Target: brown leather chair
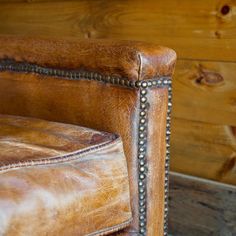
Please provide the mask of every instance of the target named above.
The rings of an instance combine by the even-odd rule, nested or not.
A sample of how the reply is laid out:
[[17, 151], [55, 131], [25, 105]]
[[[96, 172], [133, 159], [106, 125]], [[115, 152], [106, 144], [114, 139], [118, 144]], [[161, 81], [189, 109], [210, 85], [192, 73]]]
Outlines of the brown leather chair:
[[66, 40], [1, 36], [0, 41], [0, 186], [0, 235], [8, 236], [61, 235], [115, 235], [130, 236], [143, 235], [154, 236], [167, 235], [167, 209], [171, 96], [171, 78], [177, 55], [173, 50], [152, 44], [139, 42], [90, 40], [82, 41], [71, 39]]

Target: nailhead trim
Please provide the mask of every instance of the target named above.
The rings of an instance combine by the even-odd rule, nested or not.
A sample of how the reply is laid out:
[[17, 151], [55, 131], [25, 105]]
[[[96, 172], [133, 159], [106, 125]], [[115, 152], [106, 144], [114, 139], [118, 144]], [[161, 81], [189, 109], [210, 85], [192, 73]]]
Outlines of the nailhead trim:
[[169, 175], [170, 157], [170, 141], [171, 129], [170, 131], [171, 123], [171, 119], [172, 101], [172, 85], [171, 80], [169, 80], [167, 81], [168, 85], [168, 104], [167, 111], [166, 130], [166, 155], [165, 174], [165, 203], [164, 222], [164, 236], [168, 236], [168, 209], [169, 183]]
[[[137, 81], [133, 81], [126, 78], [123, 78], [106, 75], [102, 75], [94, 72], [92, 72], [73, 70], [59, 69], [47, 68], [33, 64], [32, 64], [25, 62], [18, 62], [14, 60], [10, 59], [0, 59], [0, 71], [12, 71], [17, 72], [34, 73], [42, 75], [51, 76], [61, 77], [61, 78], [69, 80], [83, 80], [81, 79], [100, 81], [106, 83], [117, 85], [119, 85], [123, 87], [136, 88], [140, 88], [141, 84], [141, 81]], [[166, 85], [161, 83], [165, 80], [169, 78], [170, 77], [163, 77], [161, 78], [157, 78], [156, 80], [146, 81], [142, 81], [143, 82], [145, 83], [142, 85], [146, 87], [144, 88], [151, 87], [157, 85]]]
[[147, 161], [146, 157], [147, 143], [146, 144], [147, 136], [147, 124], [148, 118], [147, 120], [148, 109], [149, 105], [147, 100], [148, 88], [148, 84], [145, 80], [140, 83], [140, 107], [139, 118], [138, 145], [138, 149], [139, 179], [138, 187], [139, 197], [139, 235], [142, 236], [146, 235], [146, 217], [147, 211], [146, 213], [147, 204], [146, 200], [147, 188]]
[[126, 78], [122, 78], [110, 76], [107, 76], [92, 72], [58, 69], [48, 68], [24, 62], [17, 62], [13, 60], [5, 59], [0, 60], [0, 71], [8, 71], [33, 73], [50, 76], [62, 77], [63, 79], [74, 80], [78, 80], [83, 79], [99, 81], [124, 87], [140, 89], [140, 105], [138, 135], [138, 171], [139, 180], [138, 181], [139, 203], [139, 236], [146, 236], [146, 215], [147, 201], [146, 197], [147, 189], [147, 176], [148, 170], [146, 154], [147, 152], [147, 132], [148, 118], [147, 116], [149, 105], [147, 97], [148, 89], [152, 87], [160, 88], [161, 87], [168, 87], [168, 107], [167, 114], [166, 137], [166, 152], [165, 175], [165, 200], [164, 223], [164, 236], [168, 236], [168, 198], [169, 176], [170, 140], [170, 126], [171, 114], [172, 100], [171, 102], [172, 95], [171, 80], [169, 77], [153, 78], [152, 80], [136, 81], [131, 81]]
[[88, 80], [103, 81], [101, 82], [132, 88], [137, 88], [139, 82], [126, 79], [127, 78], [122, 78], [110, 76], [102, 75], [97, 73], [91, 72], [82, 71], [70, 70], [60, 69], [46, 68], [35, 64], [31, 64], [26, 62], [17, 62], [14, 60], [6, 59], [2, 59], [4, 60], [0, 60], [0, 71], [4, 71], [8, 70], [16, 72], [20, 72], [33, 73], [50, 76], [54, 76], [61, 77], [64, 79], [73, 80], [87, 79]]
[[140, 89], [140, 107], [139, 118], [138, 151], [139, 173], [138, 192], [139, 190], [139, 236], [146, 236], [146, 217], [147, 211], [146, 213], [147, 204], [146, 200], [147, 186], [146, 179], [148, 170], [147, 165], [146, 152], [147, 146], [146, 142], [147, 138], [147, 131], [148, 119], [147, 114], [149, 105], [147, 97], [148, 92], [148, 88], [153, 87], [168, 87], [168, 103], [167, 114], [166, 137], [166, 153], [165, 176], [165, 194], [164, 225], [164, 236], [168, 236], [168, 198], [169, 176], [169, 158], [170, 154], [169, 150], [170, 146], [170, 119], [172, 103], [171, 99], [172, 95], [171, 86], [171, 80], [168, 78], [158, 78], [156, 81], [155, 77], [153, 80], [145, 81], [141, 81], [139, 85]]

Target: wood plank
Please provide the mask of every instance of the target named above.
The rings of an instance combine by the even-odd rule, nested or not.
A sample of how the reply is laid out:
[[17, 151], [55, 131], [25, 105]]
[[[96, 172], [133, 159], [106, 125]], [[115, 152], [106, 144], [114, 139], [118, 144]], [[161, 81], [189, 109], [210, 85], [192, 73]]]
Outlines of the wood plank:
[[236, 186], [236, 137], [231, 128], [226, 125], [217, 125], [213, 124], [187, 120], [186, 119], [174, 118], [172, 121], [171, 153], [171, 170], [178, 172], [215, 180], [226, 183], [235, 184]]
[[199, 121], [209, 123], [236, 126], [236, 63], [210, 62], [206, 61], [178, 60], [173, 82], [173, 116], [190, 120]]
[[220, 1], [216, 0], [200, 0], [197, 2], [186, 0], [181, 1], [177, 0], [156, 1], [154, 0], [134, 0], [122, 1], [118, 0], [110, 1], [99, 0], [89, 1], [37, 1], [33, 0], [25, 1], [20, 2], [10, 1], [2, 1], [0, 9], [0, 33], [54, 36], [69, 36], [85, 38], [107, 38], [130, 39], [150, 41], [169, 46], [176, 50], [180, 58], [201, 59], [225, 61], [236, 61], [236, 0], [224, 0]]
[[[199, 51], [204, 52], [200, 57], [210, 55], [207, 50], [200, 51], [202, 43], [208, 47], [213, 47], [214, 52], [218, 50], [217, 43], [225, 39], [218, 39], [209, 45], [206, 40], [212, 40], [207, 33], [210, 29], [209, 22], [214, 26], [218, 1], [200, 1], [196, 4], [192, 4], [192, 1], [182, 1], [180, 5], [175, 1], [149, 1], [145, 2], [137, 1], [131, 1], [122, 2], [118, 1], [107, 2], [101, 1], [43, 1], [23, 1], [19, 4], [13, 4], [14, 0], [1, 4], [0, 13], [0, 31], [18, 34], [38, 34], [58, 36], [99, 37], [130, 38], [154, 41], [165, 44], [169, 40], [174, 44], [184, 36], [182, 42], [185, 49], [191, 52], [191, 58], [196, 56]], [[234, 183], [235, 175], [234, 158], [235, 154], [234, 137], [231, 131], [236, 127], [236, 85], [235, 81], [236, 63], [211, 62], [200, 60], [178, 60], [173, 88], [174, 100], [173, 116], [177, 118], [173, 124], [172, 169], [175, 170], [225, 182]], [[189, 32], [204, 27], [204, 34], [200, 33], [199, 37]], [[224, 55], [225, 51], [220, 48], [220, 54]], [[219, 27], [228, 27], [226, 22]], [[230, 31], [233, 41], [235, 33]], [[227, 140], [226, 144], [217, 141]], [[232, 49], [230, 54], [236, 55]], [[189, 47], [188, 41], [194, 46]], [[180, 47], [181, 55], [185, 56]], [[230, 50], [232, 45], [227, 43]], [[229, 3], [234, 6], [235, 1]], [[207, 16], [210, 11], [212, 16]], [[230, 30], [234, 30], [233, 24]], [[168, 40], [162, 40], [168, 36]], [[206, 21], [205, 17], [210, 17]]]
[[235, 81], [236, 69], [236, 63], [216, 62], [185, 60], [178, 60], [173, 82], [173, 113], [171, 149], [172, 149], [171, 170], [178, 172], [215, 180], [226, 183], [236, 184], [236, 90], [236, 85]]
[[170, 176], [170, 209], [169, 220], [170, 232], [175, 236], [218, 236], [232, 236], [236, 235], [236, 187], [231, 185], [222, 184], [215, 182], [198, 178], [172, 172]]

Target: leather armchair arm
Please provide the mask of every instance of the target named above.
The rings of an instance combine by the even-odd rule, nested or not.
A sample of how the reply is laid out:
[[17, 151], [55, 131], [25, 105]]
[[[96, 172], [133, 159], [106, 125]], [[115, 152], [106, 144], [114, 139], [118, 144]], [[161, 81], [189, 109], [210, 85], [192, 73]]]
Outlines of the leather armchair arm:
[[173, 50], [155, 45], [138, 42], [91, 40], [82, 41], [71, 39], [64, 40], [50, 39], [19, 38], [4, 36], [0, 38], [1, 47], [0, 52], [0, 68], [1, 72], [0, 89], [0, 112], [15, 115], [30, 116], [55, 121], [77, 124], [96, 129], [120, 134], [124, 143], [124, 148], [127, 159], [130, 182], [133, 215], [134, 219], [132, 225], [121, 235], [134, 235], [138, 234], [152, 236], [162, 235], [167, 233], [165, 222], [166, 218], [168, 178], [169, 136], [171, 101], [171, 77], [176, 59], [176, 55]]
[[88, 71], [121, 78], [126, 78], [130, 80], [140, 80], [151, 79], [156, 76], [171, 76], [176, 59], [176, 55], [174, 51], [168, 48], [149, 43], [124, 41], [96, 40], [52, 39], [42, 38], [38, 38], [3, 36], [0, 39], [1, 48], [0, 53], [0, 58], [9, 58], [18, 61], [31, 63], [46, 67]]

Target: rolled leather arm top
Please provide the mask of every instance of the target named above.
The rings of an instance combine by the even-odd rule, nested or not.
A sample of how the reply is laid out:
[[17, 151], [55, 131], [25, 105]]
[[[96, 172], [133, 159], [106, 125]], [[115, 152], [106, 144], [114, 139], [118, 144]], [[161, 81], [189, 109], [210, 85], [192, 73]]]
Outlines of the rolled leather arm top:
[[24, 61], [46, 67], [68, 69], [81, 70], [99, 73], [103, 75], [107, 75], [125, 78], [136, 81], [150, 79], [156, 76], [171, 76], [176, 60], [176, 53], [171, 49], [150, 43], [123, 41], [99, 40], [85, 40], [65, 39], [39, 38], [4, 36], [0, 36], [0, 43], [1, 47], [0, 54], [0, 59], [12, 59], [16, 61]]

